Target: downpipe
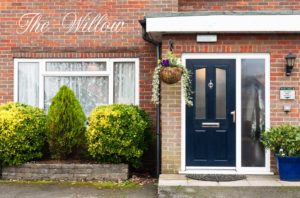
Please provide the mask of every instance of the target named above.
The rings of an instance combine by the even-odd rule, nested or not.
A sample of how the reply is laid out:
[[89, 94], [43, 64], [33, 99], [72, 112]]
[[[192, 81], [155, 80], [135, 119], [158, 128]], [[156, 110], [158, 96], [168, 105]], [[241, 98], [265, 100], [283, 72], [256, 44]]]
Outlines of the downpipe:
[[[160, 104], [157, 104], [156, 107], [156, 177], [159, 177], [161, 169], [161, 140], [160, 121], [160, 114], [161, 108]], [[156, 47], [156, 54], [157, 60], [161, 58], [161, 42], [155, 41], [146, 31], [146, 21], [145, 19], [139, 21], [142, 27], [142, 36], [144, 40], [152, 44]], [[160, 93], [161, 87], [159, 87], [159, 101], [160, 99]]]

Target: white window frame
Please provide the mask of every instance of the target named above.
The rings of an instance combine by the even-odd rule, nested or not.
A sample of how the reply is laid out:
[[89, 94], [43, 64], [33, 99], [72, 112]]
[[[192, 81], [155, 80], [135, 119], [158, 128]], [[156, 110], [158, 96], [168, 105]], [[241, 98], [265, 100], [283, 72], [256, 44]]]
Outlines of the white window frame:
[[[114, 74], [114, 63], [119, 62], [133, 62], [135, 65], [135, 105], [139, 105], [139, 58], [87, 58], [59, 59], [55, 58], [45, 59], [16, 58], [14, 61], [14, 101], [18, 103], [18, 93], [19, 89], [18, 84], [18, 67], [19, 63], [39, 63], [39, 108], [44, 109], [44, 77], [47, 76], [107, 76], [109, 80], [109, 89], [108, 87], [109, 100], [108, 104], [113, 104], [113, 98], [114, 88], [113, 84]], [[46, 71], [46, 62], [106, 62], [106, 71]]]
[[187, 59], [236, 59], [236, 117], [236, 163], [235, 167], [190, 167], [186, 166], [186, 106], [184, 100], [183, 88], [182, 90], [181, 101], [181, 167], [179, 173], [186, 174], [192, 174], [201, 173], [205, 174], [210, 173], [217, 174], [215, 173], [224, 174], [272, 174], [270, 167], [270, 152], [267, 148], [265, 151], [265, 167], [242, 167], [241, 162], [242, 161], [241, 156], [242, 145], [241, 142], [241, 108], [241, 69], [242, 59], [265, 59], [265, 124], [266, 130], [270, 128], [270, 54], [266, 53], [183, 53], [182, 58], [183, 64], [185, 65]]

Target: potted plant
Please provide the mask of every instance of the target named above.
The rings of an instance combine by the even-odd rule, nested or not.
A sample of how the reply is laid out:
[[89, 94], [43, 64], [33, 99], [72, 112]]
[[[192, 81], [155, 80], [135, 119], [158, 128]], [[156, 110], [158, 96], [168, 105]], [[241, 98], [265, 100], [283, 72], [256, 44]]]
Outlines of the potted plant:
[[160, 80], [161, 80], [168, 84], [173, 84], [181, 80], [182, 80], [182, 84], [185, 98], [185, 101], [188, 106], [192, 106], [192, 104], [193, 104], [191, 95], [192, 93], [190, 85], [191, 85], [190, 77], [189, 72], [183, 64], [182, 64], [180, 59], [175, 56], [172, 52], [173, 51], [168, 51], [166, 58], [161, 60], [158, 60], [158, 64], [155, 69], [153, 76], [152, 85], [152, 100], [155, 104], [159, 104], [159, 96]]
[[272, 127], [272, 128], [264, 132], [261, 137], [261, 141], [265, 147], [270, 149], [273, 154], [275, 154], [279, 174], [281, 180], [290, 181], [300, 181], [300, 127], [288, 125], [281, 125], [277, 127]]

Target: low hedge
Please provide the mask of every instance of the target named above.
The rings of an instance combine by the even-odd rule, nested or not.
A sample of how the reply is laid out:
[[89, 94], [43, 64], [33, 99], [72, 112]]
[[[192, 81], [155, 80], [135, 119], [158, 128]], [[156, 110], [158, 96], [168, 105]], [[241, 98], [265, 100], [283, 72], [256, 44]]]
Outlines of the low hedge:
[[140, 159], [147, 148], [149, 144], [151, 135], [150, 134], [150, 128], [151, 124], [145, 111], [134, 105], [116, 104], [113, 105], [101, 106], [94, 109], [89, 118], [88, 122], [87, 135], [88, 151], [95, 160], [102, 163], [128, 163], [137, 168], [141, 164]]
[[22, 104], [16, 103], [8, 103], [6, 104], [0, 105], [0, 161], [2, 166], [7, 166], [18, 165], [29, 161], [33, 159], [42, 157], [42, 149], [45, 142], [46, 127], [45, 125], [46, 121], [46, 117], [43, 110], [37, 108]]

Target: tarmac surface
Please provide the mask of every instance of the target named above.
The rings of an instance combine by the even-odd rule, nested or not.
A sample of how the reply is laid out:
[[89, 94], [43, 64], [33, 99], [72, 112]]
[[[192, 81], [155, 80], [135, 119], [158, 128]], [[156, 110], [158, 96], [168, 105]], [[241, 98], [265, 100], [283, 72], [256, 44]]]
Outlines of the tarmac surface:
[[0, 198], [96, 198], [100, 197], [111, 198], [144, 198], [142, 197], [149, 198], [157, 197], [157, 184], [148, 184], [131, 188], [100, 188], [89, 186], [76, 186], [57, 184], [31, 184], [9, 183], [0, 183]]
[[[163, 198], [238, 198], [300, 198], [300, 187], [294, 186], [220, 186], [222, 185], [214, 186], [199, 186], [198, 183], [190, 183], [194, 185], [184, 186], [179, 185], [175, 186], [157, 186], [157, 183], [148, 183], [140, 186], [126, 187], [101, 188], [89, 185], [74, 185], [63, 183], [30, 183], [8, 182], [1, 181], [0, 184], [0, 198], [96, 198], [100, 197], [109, 198], [154, 198], [158, 197]], [[289, 185], [294, 185], [297, 183], [292, 183]], [[159, 196], [157, 193], [159, 190]]]

